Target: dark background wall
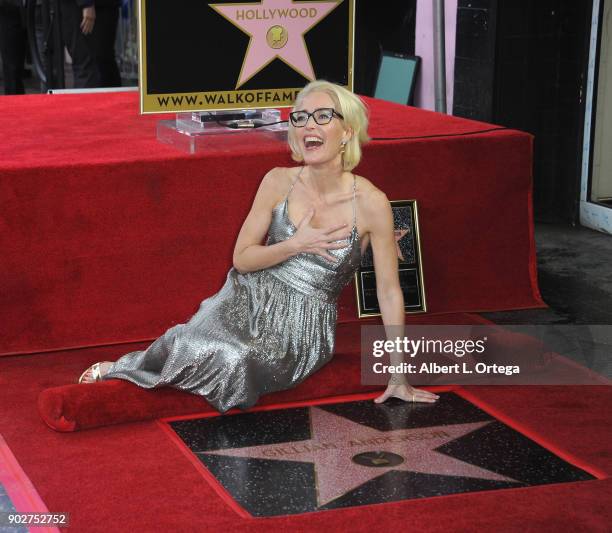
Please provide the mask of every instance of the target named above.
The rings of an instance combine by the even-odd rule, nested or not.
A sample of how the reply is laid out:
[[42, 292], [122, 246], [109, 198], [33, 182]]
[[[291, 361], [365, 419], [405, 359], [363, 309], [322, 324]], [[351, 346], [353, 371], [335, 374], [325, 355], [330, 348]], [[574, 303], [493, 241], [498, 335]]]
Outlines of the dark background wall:
[[539, 217], [545, 220], [564, 220], [575, 222], [578, 217], [580, 172], [590, 30], [592, 7], [592, 0], [540, 0], [536, 2], [525, 0], [499, 0], [496, 76], [493, 116], [495, 121], [526, 129], [536, 135], [534, 174], [536, 178], [534, 189], [534, 201]]
[[530, 132], [535, 135], [534, 154], [534, 207], [536, 220], [577, 223], [584, 108], [592, 0], [459, 0], [458, 13], [454, 114], [486, 121]]
[[458, 0], [456, 36], [456, 49], [455, 60], [453, 114], [458, 116], [491, 122], [492, 118], [496, 49], [497, 0]]

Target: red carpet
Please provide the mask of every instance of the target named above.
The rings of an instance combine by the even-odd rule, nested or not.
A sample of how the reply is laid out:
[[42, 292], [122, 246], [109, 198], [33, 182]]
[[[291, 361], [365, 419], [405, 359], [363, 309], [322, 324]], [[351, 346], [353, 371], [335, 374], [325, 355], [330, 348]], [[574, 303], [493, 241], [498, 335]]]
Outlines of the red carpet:
[[[0, 115], [11, 131], [0, 148], [0, 196], [2, 203], [0, 242], [4, 260], [0, 263], [0, 320], [4, 328], [0, 341], [0, 355], [152, 339], [195, 312], [201, 300], [220, 289], [230, 264], [234, 241], [263, 174], [274, 166], [292, 165], [286, 146], [257, 135], [246, 145], [237, 134], [213, 142], [209, 151], [189, 156], [156, 141], [154, 128], [160, 117], [138, 116], [135, 92], [85, 95], [36, 95], [1, 99]], [[393, 199], [418, 199], [428, 310], [433, 313], [496, 310], [544, 306], [537, 290], [531, 208], [532, 137], [513, 130], [490, 131], [491, 125], [368, 99], [372, 118], [371, 137], [399, 140], [375, 140], [365, 147], [364, 160], [356, 172], [370, 179]], [[353, 289], [349, 287], [342, 302], [340, 321], [356, 320]]]
[[[243, 519], [221, 503], [217, 495], [191, 463], [154, 421], [112, 426], [73, 433], [59, 433], [48, 428], [38, 414], [36, 403], [40, 390], [72, 382], [88, 363], [116, 355], [116, 348], [100, 347], [94, 349], [26, 356], [4, 357], [1, 362], [0, 387], [3, 396], [0, 405], [0, 432], [50, 511], [71, 512], [71, 531], [147, 531], [190, 530], [207, 531], [219, 528], [241, 531], [287, 530], [296, 531], [338, 530], [345, 531], [380, 531], [398, 527], [423, 531], [518, 531], [567, 530], [568, 524], [580, 531], [608, 531], [612, 515], [609, 506], [612, 490], [610, 479], [442, 497], [323, 512], [289, 518]], [[543, 437], [550, 443], [608, 475], [612, 469], [609, 447], [612, 437], [612, 417], [609, 409], [612, 393], [611, 387], [528, 387], [467, 387], [469, 391], [499, 413], [503, 413], [526, 430]], [[337, 375], [338, 385], [345, 376]]]

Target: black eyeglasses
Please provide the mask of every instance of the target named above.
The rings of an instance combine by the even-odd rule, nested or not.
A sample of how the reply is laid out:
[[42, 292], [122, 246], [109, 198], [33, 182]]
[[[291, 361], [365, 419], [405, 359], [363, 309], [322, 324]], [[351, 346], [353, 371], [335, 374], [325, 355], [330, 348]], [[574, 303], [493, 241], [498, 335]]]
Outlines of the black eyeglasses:
[[291, 112], [289, 115], [291, 122], [294, 127], [305, 127], [310, 117], [312, 116], [315, 122], [319, 125], [325, 125], [331, 122], [334, 116], [344, 120], [343, 116], [332, 108], [319, 108], [310, 113], [306, 111], [299, 111]]

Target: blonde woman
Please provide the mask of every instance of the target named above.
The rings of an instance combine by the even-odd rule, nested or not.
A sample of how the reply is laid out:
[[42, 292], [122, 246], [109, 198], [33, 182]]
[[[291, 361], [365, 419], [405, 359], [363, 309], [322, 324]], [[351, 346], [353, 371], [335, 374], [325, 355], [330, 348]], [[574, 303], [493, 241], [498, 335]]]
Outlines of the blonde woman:
[[[368, 180], [350, 172], [360, 161], [362, 144], [368, 140], [366, 110], [360, 99], [342, 87], [323, 81], [313, 81], [299, 93], [289, 119], [289, 145], [298, 167], [273, 169], [265, 175], [238, 236], [233, 255], [233, 265], [220, 292], [202, 302], [198, 312], [186, 323], [171, 328], [145, 350], [128, 353], [115, 362], [97, 363], [85, 371], [79, 381], [85, 383], [115, 378], [124, 379], [146, 388], [170, 386], [204, 396], [218, 411], [224, 412], [233, 407], [247, 408], [254, 405], [261, 395], [294, 387], [330, 361], [333, 355], [338, 296], [359, 265], [361, 254], [368, 244], [372, 245], [377, 283], [377, 294], [384, 325], [404, 324], [403, 296], [399, 284], [392, 212], [387, 197]], [[435, 402], [438, 395], [411, 387], [402, 375], [394, 375], [384, 393], [374, 400], [381, 402], [392, 396], [408, 401]]]

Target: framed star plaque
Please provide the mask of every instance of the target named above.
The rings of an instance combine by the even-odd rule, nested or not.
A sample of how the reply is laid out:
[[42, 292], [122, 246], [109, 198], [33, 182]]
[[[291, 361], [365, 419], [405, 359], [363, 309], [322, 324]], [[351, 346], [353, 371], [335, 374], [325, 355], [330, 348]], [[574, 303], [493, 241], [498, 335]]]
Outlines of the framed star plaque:
[[[399, 277], [404, 299], [405, 313], [421, 313], [426, 311], [426, 300], [421, 258], [420, 235], [419, 230], [417, 204], [417, 200], [398, 200], [390, 202], [393, 214]], [[359, 318], [381, 315], [376, 293], [376, 279], [372, 249], [369, 245], [361, 259], [361, 264], [355, 275], [355, 281]]]
[[354, 0], [266, 0], [241, 2], [222, 0], [139, 0], [140, 86], [140, 113], [254, 109], [290, 107], [302, 86], [315, 79], [325, 79], [353, 90]]

